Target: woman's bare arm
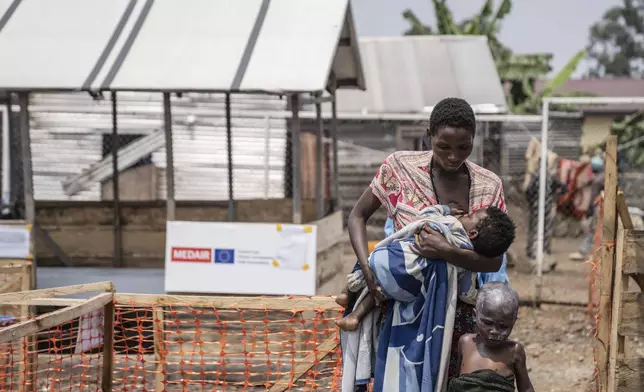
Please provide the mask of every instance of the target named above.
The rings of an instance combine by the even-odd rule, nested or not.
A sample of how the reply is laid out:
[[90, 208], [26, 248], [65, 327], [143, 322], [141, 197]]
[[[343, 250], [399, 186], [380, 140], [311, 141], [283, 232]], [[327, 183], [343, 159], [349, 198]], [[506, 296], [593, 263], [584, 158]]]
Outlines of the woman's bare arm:
[[[374, 194], [371, 187], [367, 187], [354, 207], [351, 212], [348, 219], [348, 229], [351, 243], [368, 286], [371, 292], [377, 295], [374, 291], [376, 289], [373, 274], [369, 267], [368, 259], [369, 255], [366, 228], [366, 222], [381, 205], [380, 201]], [[378, 295], [376, 298], [381, 299]]]
[[495, 258], [490, 258], [479, 254], [473, 251], [459, 248], [455, 246], [451, 246], [446, 253], [444, 260], [453, 265], [467, 270], [473, 272], [482, 273], [499, 271], [502, 265], [503, 260], [503, 256], [499, 256]]
[[503, 256], [491, 258], [480, 255], [473, 251], [462, 249], [449, 243], [442, 234], [437, 232], [426, 226], [418, 235], [418, 241], [415, 246], [416, 252], [420, 255], [428, 259], [437, 259], [444, 260], [453, 265], [467, 270], [473, 272], [497, 272], [502, 266]]

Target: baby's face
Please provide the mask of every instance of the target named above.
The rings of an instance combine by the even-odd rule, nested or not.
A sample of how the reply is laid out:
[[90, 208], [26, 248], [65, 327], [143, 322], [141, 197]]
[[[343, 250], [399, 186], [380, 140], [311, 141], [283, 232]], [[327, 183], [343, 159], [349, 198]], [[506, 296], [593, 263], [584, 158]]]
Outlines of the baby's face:
[[487, 217], [487, 211], [484, 209], [480, 209], [470, 214], [464, 215], [459, 218], [459, 220], [462, 224], [465, 230], [469, 233], [475, 233], [477, 229], [477, 226], [479, 222]]

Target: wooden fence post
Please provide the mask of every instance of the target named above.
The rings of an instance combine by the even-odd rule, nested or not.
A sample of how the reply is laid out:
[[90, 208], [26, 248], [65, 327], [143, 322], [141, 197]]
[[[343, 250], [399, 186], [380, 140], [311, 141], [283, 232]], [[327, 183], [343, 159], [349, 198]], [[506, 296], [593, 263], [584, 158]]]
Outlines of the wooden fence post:
[[597, 334], [598, 344], [598, 358], [597, 358], [599, 390], [603, 392], [608, 392], [608, 370], [610, 343], [610, 333], [612, 308], [613, 271], [615, 260], [615, 248], [617, 221], [617, 190], [618, 186], [617, 153], [617, 139], [615, 135], [607, 138], [605, 165], [605, 179], [603, 213], [602, 248], [601, 252], [600, 275], [599, 322]]
[[114, 299], [104, 306], [104, 322], [103, 343], [104, 341], [103, 358], [102, 387], [103, 392], [112, 392], [113, 353], [114, 349], [113, 343], [114, 343], [113, 335], [114, 327]]
[[[30, 335], [21, 339], [20, 350], [21, 362], [19, 380], [19, 385], [27, 392], [34, 391], [36, 387], [36, 377], [38, 356], [37, 355], [37, 336]], [[21, 265], [20, 281], [21, 287], [20, 291], [25, 292], [30, 290], [32, 286], [32, 263]], [[20, 318], [19, 322], [29, 319], [34, 312], [32, 307], [25, 305], [21, 305], [19, 314]]]
[[165, 368], [165, 344], [164, 321], [163, 307], [153, 307], [154, 333], [154, 354], [156, 363], [155, 382], [155, 391], [160, 392], [165, 390], [165, 376], [164, 372]]

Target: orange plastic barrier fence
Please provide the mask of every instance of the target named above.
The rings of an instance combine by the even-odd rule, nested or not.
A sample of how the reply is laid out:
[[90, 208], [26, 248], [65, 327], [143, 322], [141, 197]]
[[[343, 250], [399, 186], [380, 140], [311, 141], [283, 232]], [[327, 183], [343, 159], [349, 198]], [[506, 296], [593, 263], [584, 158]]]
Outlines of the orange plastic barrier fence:
[[[23, 316], [26, 305], [0, 305], [0, 391], [101, 391], [104, 385], [116, 391], [339, 391], [341, 386], [341, 360], [338, 331], [335, 322], [340, 315], [340, 308], [328, 297], [298, 298], [151, 296], [121, 294], [114, 297], [113, 329], [105, 329], [104, 302], [93, 307], [80, 300], [64, 300], [73, 305], [41, 308], [37, 320]], [[35, 299], [33, 295], [30, 300], [50, 303], [56, 300]], [[106, 332], [111, 331], [112, 336], [103, 341]], [[109, 383], [105, 385], [105, 374], [109, 377]], [[112, 365], [106, 370], [106, 360]]]
[[172, 300], [155, 301], [153, 295], [148, 299], [127, 300], [117, 298], [115, 317], [114, 370], [113, 386], [118, 390], [131, 390], [144, 386], [146, 390], [217, 391], [340, 391], [341, 370], [339, 338], [335, 321], [339, 316], [339, 311], [329, 298], [293, 299], [283, 298], [176, 297]]
[[[65, 321], [57, 322], [61, 317], [60, 309], [48, 315], [33, 317], [20, 316], [20, 307], [0, 305], [0, 391], [101, 391], [103, 360], [103, 338], [104, 322], [103, 311], [99, 309]], [[57, 324], [49, 327], [53, 323]]]

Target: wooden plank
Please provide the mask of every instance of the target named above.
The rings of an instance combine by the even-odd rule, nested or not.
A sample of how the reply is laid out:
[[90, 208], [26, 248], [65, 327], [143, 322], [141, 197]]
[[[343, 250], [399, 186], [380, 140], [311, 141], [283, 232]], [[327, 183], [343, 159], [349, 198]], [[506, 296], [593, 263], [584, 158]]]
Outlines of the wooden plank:
[[618, 353], [623, 353], [624, 339], [618, 335], [618, 330], [621, 317], [621, 312], [623, 308], [621, 307], [624, 288], [624, 276], [626, 277], [626, 284], [628, 284], [628, 275], [623, 275], [624, 245], [626, 236], [628, 230], [624, 229], [621, 221], [619, 230], [618, 228], [616, 248], [615, 276], [613, 290], [613, 300], [610, 335], [609, 356], [608, 378], [607, 385], [608, 391], [614, 391], [616, 383], [616, 368]]
[[155, 382], [155, 391], [161, 392], [165, 390], [165, 376], [164, 371], [166, 347], [165, 346], [164, 317], [163, 307], [158, 307], [153, 310], [154, 336], [154, 354], [156, 363]]
[[114, 286], [112, 282], [99, 282], [97, 283], [93, 283], [76, 285], [53, 288], [18, 292], [16, 293], [10, 293], [0, 294], [0, 304], [4, 304], [6, 302], [26, 300], [36, 298], [45, 298], [56, 297], [74, 294], [93, 292], [114, 292]]
[[103, 352], [102, 376], [101, 385], [104, 392], [112, 391], [113, 360], [114, 344], [114, 328], [115, 306], [113, 300], [113, 293], [104, 293], [103, 296], [107, 295], [111, 297], [110, 301], [103, 306], [104, 324], [103, 339], [104, 343]]
[[[21, 341], [19, 350], [21, 362], [19, 368], [20, 373], [19, 376], [19, 385], [26, 385], [26, 378], [28, 375], [30, 369], [29, 365], [33, 360], [29, 354], [29, 352], [32, 347], [27, 337]], [[20, 290], [25, 291], [30, 289], [30, 273], [27, 266], [21, 266], [21, 275], [17, 282], [20, 283]], [[20, 321], [28, 319], [30, 315], [30, 310], [29, 306], [22, 305], [24, 306], [20, 306]], [[28, 269], [23, 271], [22, 269]]]
[[288, 389], [290, 384], [295, 382], [315, 365], [316, 362], [322, 359], [332, 351], [336, 349], [339, 344], [337, 337], [333, 337], [324, 341], [318, 346], [316, 351], [310, 354], [301, 361], [299, 361], [294, 367], [292, 373], [285, 374], [281, 376], [269, 390], [268, 392], [282, 392]]
[[625, 248], [624, 273], [629, 274], [640, 274], [644, 273], [644, 231], [639, 230], [637, 231], [629, 231], [629, 234], [626, 239]]
[[630, 359], [625, 359], [617, 361], [616, 376], [616, 388], [612, 392], [640, 392], [644, 390], [644, 358], [632, 358]]
[[602, 256], [599, 268], [600, 287], [599, 310], [600, 317], [597, 334], [598, 346], [598, 356], [597, 361], [600, 392], [607, 392], [610, 333], [612, 306], [613, 273], [614, 263], [614, 249], [617, 225], [617, 191], [618, 185], [617, 178], [617, 139], [615, 135], [607, 137], [605, 165], [605, 176], [602, 233]]
[[18, 274], [22, 272], [23, 271], [22, 266], [16, 266], [4, 267], [0, 265], [0, 273], [4, 275], [14, 274]]
[[85, 299], [54, 298], [33, 298], [35, 299], [30, 299], [11, 301], [3, 301], [1, 305], [8, 305], [15, 306], [19, 305], [34, 306], [59, 306], [61, 307], [77, 305], [86, 301]]
[[33, 233], [41, 239], [44, 244], [52, 253], [54, 257], [58, 260], [64, 265], [68, 267], [73, 267], [74, 264], [69, 257], [52, 238], [47, 231], [43, 229], [36, 223], [33, 228], [34, 228]]
[[324, 251], [337, 243], [342, 236], [343, 230], [343, 215], [342, 211], [338, 211], [326, 217], [311, 223], [317, 226], [317, 238], [316, 245], [317, 253]]
[[622, 222], [624, 228], [628, 230], [633, 230], [634, 226], [626, 203], [624, 194], [622, 191], [618, 191], [617, 198], [617, 210], [620, 218]]
[[623, 336], [644, 336], [644, 293], [640, 292], [626, 292], [622, 294], [621, 314], [618, 333]]
[[14, 280], [1, 286], [0, 287], [0, 293], [14, 293], [20, 291], [22, 286], [21, 281], [21, 279], [16, 279]]
[[[20, 267], [24, 265], [30, 265], [33, 263], [29, 260], [25, 259], [0, 259], [0, 268]], [[6, 270], [2, 269], [3, 273]]]
[[59, 325], [68, 322], [85, 314], [103, 307], [113, 300], [113, 293], [103, 293], [89, 299], [80, 304], [72, 306], [39, 316], [33, 319], [27, 320], [10, 326], [0, 330], [0, 343], [2, 343], [18, 339]]
[[220, 296], [195, 296], [136, 294], [127, 294], [115, 293], [115, 300], [118, 306], [147, 306], [149, 307], [167, 305], [178, 306], [207, 307], [221, 309], [262, 309], [289, 311], [293, 310], [304, 311], [311, 310], [315, 311], [340, 310], [340, 306], [335, 303], [334, 298], [322, 296], [308, 297], [299, 296], [295, 297], [282, 296], [278, 297], [246, 297], [232, 296], [228, 297]]

